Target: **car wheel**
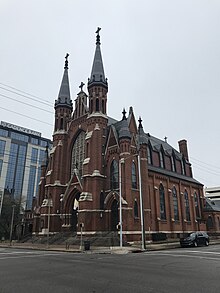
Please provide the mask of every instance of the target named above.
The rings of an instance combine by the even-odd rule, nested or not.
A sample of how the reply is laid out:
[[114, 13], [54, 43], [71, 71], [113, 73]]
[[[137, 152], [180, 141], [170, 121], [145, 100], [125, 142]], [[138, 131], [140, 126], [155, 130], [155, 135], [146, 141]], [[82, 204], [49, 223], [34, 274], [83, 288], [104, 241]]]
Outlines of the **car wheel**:
[[208, 240], [205, 241], [205, 246], [208, 246], [209, 244]]
[[198, 245], [197, 241], [194, 242], [194, 247], [197, 247]]

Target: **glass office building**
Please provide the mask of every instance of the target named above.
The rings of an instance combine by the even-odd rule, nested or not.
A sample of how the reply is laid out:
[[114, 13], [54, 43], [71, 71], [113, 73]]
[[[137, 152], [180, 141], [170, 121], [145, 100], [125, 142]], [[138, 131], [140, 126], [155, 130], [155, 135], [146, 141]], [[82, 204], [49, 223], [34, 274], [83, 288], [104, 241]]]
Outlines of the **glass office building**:
[[45, 157], [45, 150], [47, 145], [50, 149], [52, 145], [52, 141], [46, 138], [41, 137], [41, 133], [29, 129], [5, 122], [1, 121], [0, 128], [0, 189], [11, 194], [14, 198], [18, 200], [23, 208], [27, 210], [31, 209], [32, 205], [32, 199], [37, 195], [41, 172], [41, 164]]

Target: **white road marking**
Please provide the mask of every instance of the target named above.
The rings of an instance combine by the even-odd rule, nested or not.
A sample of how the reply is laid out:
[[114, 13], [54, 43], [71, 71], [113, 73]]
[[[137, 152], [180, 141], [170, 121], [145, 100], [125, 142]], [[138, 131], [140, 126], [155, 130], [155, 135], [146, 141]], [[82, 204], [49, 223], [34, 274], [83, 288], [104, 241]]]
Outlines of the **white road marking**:
[[150, 253], [150, 255], [161, 256], [166, 256], [179, 257], [194, 258], [206, 259], [211, 260], [209, 259], [213, 260], [217, 260], [220, 261], [220, 257], [215, 257], [217, 258], [205, 256], [194, 255], [186, 254], [182, 254], [166, 253], [162, 252], [158, 253], [159, 252], [153, 252], [155, 253]]
[[37, 253], [30, 255], [31, 254], [25, 255], [15, 255], [9, 254], [2, 257], [0, 255], [0, 260], [11, 259], [27, 258], [38, 257], [51, 256], [60, 255], [63, 253], [52, 253], [38, 254]]

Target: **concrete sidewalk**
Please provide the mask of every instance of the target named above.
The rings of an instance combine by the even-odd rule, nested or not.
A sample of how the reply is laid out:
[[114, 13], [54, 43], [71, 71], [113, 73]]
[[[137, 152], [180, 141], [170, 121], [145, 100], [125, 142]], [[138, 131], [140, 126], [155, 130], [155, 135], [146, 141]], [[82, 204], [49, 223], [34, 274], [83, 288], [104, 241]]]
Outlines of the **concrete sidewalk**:
[[[75, 245], [56, 245], [50, 244], [52, 245], [41, 244], [23, 243], [11, 242], [11, 246], [9, 242], [0, 243], [0, 248], [26, 249], [34, 250], [49, 251], [63, 252], [76, 253], [85, 253], [90, 254], [94, 253], [101, 254], [117, 254], [138, 253], [148, 251], [165, 250], [167, 249], [180, 248], [179, 241], [172, 242], [168, 242], [158, 243], [146, 242], [146, 250], [142, 250], [141, 245], [139, 244], [135, 244], [130, 246], [118, 247], [120, 246], [108, 247], [104, 247], [90, 246], [90, 250], [84, 250], [84, 246], [80, 247]], [[210, 245], [216, 244], [220, 244], [220, 239], [215, 239], [210, 241]]]

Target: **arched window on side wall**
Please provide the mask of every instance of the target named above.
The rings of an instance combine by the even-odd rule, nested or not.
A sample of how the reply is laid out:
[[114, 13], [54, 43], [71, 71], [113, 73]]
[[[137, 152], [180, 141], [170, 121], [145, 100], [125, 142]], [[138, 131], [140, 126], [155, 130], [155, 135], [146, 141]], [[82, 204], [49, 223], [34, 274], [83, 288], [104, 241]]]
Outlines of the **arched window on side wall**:
[[198, 196], [196, 192], [194, 194], [194, 201], [196, 214], [196, 218], [199, 219], [200, 219], [200, 214], [199, 205]]
[[99, 100], [100, 99], [96, 98], [96, 112], [99, 112]]
[[102, 110], [101, 108], [102, 113], [105, 113], [105, 104], [103, 98], [102, 101]]
[[60, 129], [63, 129], [64, 127], [64, 121], [62, 117], [60, 120]]
[[91, 100], [90, 103], [90, 111], [92, 114], [93, 110], [93, 100]]
[[172, 190], [173, 200], [174, 215], [174, 219], [175, 221], [179, 221], [179, 216], [178, 201], [177, 192], [175, 186], [174, 186]]
[[134, 162], [132, 162], [132, 187], [133, 189], [137, 189], [137, 177], [136, 166]]
[[137, 218], [138, 218], [138, 204], [136, 199], [135, 198], [134, 205], [134, 217]]
[[207, 230], [212, 229], [214, 227], [213, 220], [212, 216], [209, 215], [207, 221]]
[[152, 153], [151, 148], [148, 144], [147, 149], [147, 158], [148, 160], [147, 159], [148, 163], [149, 164], [151, 165], [152, 163]]
[[190, 214], [190, 212], [189, 199], [187, 191], [185, 189], [184, 195], [185, 207], [186, 219], [187, 221], [191, 221]]
[[165, 200], [165, 193], [164, 188], [162, 184], [161, 183], [159, 188], [160, 204], [160, 216], [161, 220], [166, 220], [166, 215]]
[[115, 160], [113, 160], [110, 167], [110, 186], [111, 190], [118, 189], [119, 187], [119, 173], [118, 162]]

